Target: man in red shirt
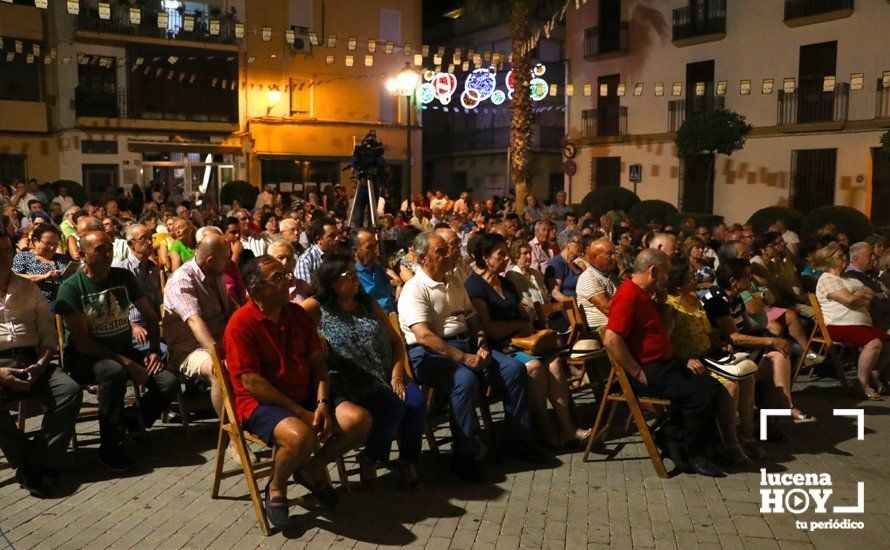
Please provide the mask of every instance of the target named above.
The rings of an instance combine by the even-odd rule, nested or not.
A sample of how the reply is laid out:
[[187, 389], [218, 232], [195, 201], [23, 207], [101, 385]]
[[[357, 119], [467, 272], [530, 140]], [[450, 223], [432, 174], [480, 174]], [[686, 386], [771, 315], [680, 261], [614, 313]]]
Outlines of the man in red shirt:
[[611, 302], [604, 344], [617, 363], [626, 370], [637, 395], [663, 397], [671, 400], [670, 416], [661, 433], [656, 433], [656, 439], [665, 448], [678, 469], [712, 477], [724, 477], [723, 472], [703, 455], [708, 445], [717, 443], [715, 426], [716, 404], [722, 390], [720, 382], [706, 374], [695, 374], [703, 371], [700, 364], [684, 366], [674, 359], [669, 336], [652, 295], [665, 290], [670, 263], [667, 254], [655, 249], [644, 249], [636, 258], [632, 275], [617, 291]]
[[329, 377], [321, 341], [311, 320], [303, 309], [289, 300], [289, 289], [293, 284], [293, 275], [271, 256], [264, 255], [248, 262], [244, 270], [244, 280], [250, 299], [230, 318], [224, 337], [227, 370], [233, 386], [235, 411], [244, 428], [275, 448], [273, 473], [265, 492], [265, 505], [269, 519], [276, 528], [284, 528], [288, 522], [287, 480], [290, 476], [310, 490], [323, 503], [334, 507], [339, 499], [327, 480], [326, 465], [364, 441], [371, 427], [371, 417], [365, 409], [331, 395]]

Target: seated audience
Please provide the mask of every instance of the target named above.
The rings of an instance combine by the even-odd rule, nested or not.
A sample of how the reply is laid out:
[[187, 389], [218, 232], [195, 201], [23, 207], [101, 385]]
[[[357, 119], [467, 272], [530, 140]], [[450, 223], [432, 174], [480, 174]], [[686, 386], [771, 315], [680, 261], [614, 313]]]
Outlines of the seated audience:
[[301, 281], [307, 285], [311, 285], [312, 276], [320, 265], [325, 254], [335, 249], [338, 245], [339, 230], [336, 221], [329, 217], [321, 217], [310, 224], [307, 234], [311, 246], [297, 260], [294, 273], [297, 280]]
[[[158, 314], [146, 298], [141, 285], [130, 271], [112, 267], [112, 242], [106, 233], [88, 230], [80, 240], [83, 267], [63, 283], [58, 292], [55, 309], [63, 317], [67, 331], [65, 357], [66, 369], [81, 384], [98, 384], [100, 442], [99, 459], [110, 471], [123, 471], [132, 468], [132, 462], [120, 448], [127, 429], [138, 432], [140, 425], [151, 426], [179, 391], [178, 378], [172, 373], [165, 370], [160, 345]], [[129, 304], [134, 304], [146, 323], [149, 343], [148, 354], [137, 350], [133, 344], [133, 334], [129, 319]], [[135, 406], [124, 410], [124, 398], [128, 379], [147, 387], [140, 402], [141, 424]]]
[[536, 303], [544, 304], [549, 302], [546, 286], [543, 275], [540, 271], [532, 267], [532, 248], [529, 242], [522, 240], [516, 240], [511, 247], [511, 255], [515, 263], [512, 268], [508, 269], [505, 275], [507, 279], [516, 289], [520, 295], [520, 303], [527, 315], [533, 322], [537, 320]]
[[28, 250], [17, 253], [14, 258], [12, 268], [14, 272], [36, 283], [46, 299], [51, 304], [55, 301], [58, 290], [63, 280], [62, 276], [67, 266], [73, 260], [68, 256], [57, 252], [60, 242], [60, 234], [54, 226], [47, 224], [40, 224], [31, 233], [31, 244], [33, 251]]
[[452, 430], [454, 438], [452, 468], [461, 479], [471, 483], [482, 482], [482, 476], [475, 458], [479, 450], [475, 434], [475, 406], [480, 397], [482, 384], [492, 384], [503, 396], [507, 426], [505, 451], [508, 455], [531, 461], [542, 461], [540, 453], [527, 443], [531, 432], [530, 416], [526, 406], [526, 372], [523, 363], [490, 349], [467, 293], [459, 280], [447, 274], [453, 267], [449, 261], [449, 248], [444, 239], [435, 233], [428, 232], [419, 234], [414, 243], [415, 253], [423, 268], [405, 284], [398, 306], [401, 328], [405, 336], [414, 373], [420, 382], [434, 387], [449, 397]]
[[326, 362], [330, 370], [332, 386], [338, 394], [367, 410], [372, 416], [372, 426], [359, 460], [361, 481], [370, 487], [375, 483], [378, 466], [388, 464], [393, 439], [397, 439], [400, 452], [396, 467], [412, 487], [422, 482], [415, 464], [420, 460], [426, 416], [426, 403], [423, 395], [416, 383], [406, 378], [408, 366], [401, 360], [405, 352], [402, 335], [393, 328], [383, 307], [361, 288], [358, 264], [350, 254], [338, 251], [327, 255], [315, 275], [316, 296], [305, 301], [302, 306], [318, 324], [318, 330], [328, 343]]
[[561, 240], [557, 241], [561, 250], [546, 264], [545, 279], [552, 299], [559, 301], [569, 297], [575, 297], [578, 278], [583, 270], [575, 261], [582, 251], [581, 235], [577, 232], [564, 230], [560, 235]]
[[713, 261], [705, 255], [707, 246], [706, 241], [696, 236], [689, 236], [683, 242], [682, 256], [688, 261], [689, 268], [694, 273], [694, 279], [697, 284], [710, 286], [713, 282], [716, 276], [713, 266]]
[[395, 311], [395, 298], [391, 279], [385, 268], [380, 263], [380, 250], [377, 235], [372, 229], [359, 228], [355, 233], [352, 241], [352, 249], [355, 261], [355, 269], [364, 292], [379, 304], [383, 310], [387, 314]]
[[[125, 260], [113, 262], [112, 266], [130, 271], [141, 285], [152, 311], [160, 313], [163, 305], [163, 295], [161, 284], [159, 266], [151, 259], [152, 245], [152, 238], [149, 228], [140, 224], [131, 224], [126, 231], [127, 242], [129, 247], [129, 255]], [[143, 352], [148, 351], [150, 345], [148, 328], [137, 307], [131, 302], [129, 309], [129, 319], [133, 336], [133, 344], [136, 349]], [[162, 342], [160, 346], [161, 351], [166, 351], [166, 344]]]
[[195, 250], [197, 245], [194, 225], [189, 221], [180, 218], [174, 221], [172, 235], [175, 239], [169, 249], [169, 253], [172, 269], [174, 272], [185, 263], [195, 257]]
[[606, 324], [608, 320], [610, 302], [617, 289], [616, 280], [617, 263], [615, 246], [605, 238], [591, 241], [584, 252], [588, 267], [579, 277], [576, 289], [579, 306], [589, 328], [595, 329]]
[[550, 241], [550, 233], [555, 227], [553, 223], [547, 220], [540, 220], [534, 223], [534, 238], [529, 243], [531, 250], [531, 262], [530, 267], [542, 273], [544, 272], [549, 261], [553, 258], [554, 254]]
[[249, 262], [244, 268], [244, 279], [250, 299], [232, 315], [225, 330], [224, 341], [227, 372], [233, 386], [235, 411], [244, 428], [275, 448], [273, 471], [264, 493], [266, 512], [272, 524], [279, 529], [285, 527], [289, 521], [288, 481], [291, 476], [307, 488], [324, 504], [334, 506], [340, 501], [327, 478], [326, 465], [364, 441], [371, 427], [371, 418], [367, 411], [332, 394], [322, 344], [310, 318], [301, 307], [290, 302], [289, 290], [293, 277], [275, 258], [264, 255]]

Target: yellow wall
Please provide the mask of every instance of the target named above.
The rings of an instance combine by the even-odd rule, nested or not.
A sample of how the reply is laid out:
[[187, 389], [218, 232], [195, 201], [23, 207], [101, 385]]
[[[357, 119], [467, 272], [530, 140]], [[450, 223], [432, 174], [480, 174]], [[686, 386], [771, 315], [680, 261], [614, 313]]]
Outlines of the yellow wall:
[[60, 138], [54, 137], [36, 137], [22, 136], [0, 135], [0, 154], [21, 155], [26, 155], [26, 177], [35, 178], [42, 183], [55, 181], [59, 179], [59, 156]]
[[[43, 40], [45, 33], [43, 18], [43, 10], [30, 6], [16, 5], [0, 2], [0, 36], [20, 38], [30, 40]], [[56, 9], [66, 9], [63, 2], [61, 8]], [[8, 47], [4, 48], [8, 51]]]
[[46, 132], [48, 129], [47, 118], [47, 104], [42, 102], [20, 101], [0, 100], [0, 131], [19, 132]]

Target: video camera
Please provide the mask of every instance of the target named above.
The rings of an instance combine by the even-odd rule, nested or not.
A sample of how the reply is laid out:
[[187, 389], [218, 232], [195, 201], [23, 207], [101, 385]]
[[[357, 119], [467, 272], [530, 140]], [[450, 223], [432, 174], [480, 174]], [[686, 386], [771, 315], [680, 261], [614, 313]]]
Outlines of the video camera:
[[354, 149], [351, 163], [351, 167], [356, 178], [363, 180], [368, 179], [376, 181], [384, 170], [387, 168], [387, 163], [383, 157], [384, 149], [383, 145], [377, 138], [376, 131], [372, 129], [368, 133]]

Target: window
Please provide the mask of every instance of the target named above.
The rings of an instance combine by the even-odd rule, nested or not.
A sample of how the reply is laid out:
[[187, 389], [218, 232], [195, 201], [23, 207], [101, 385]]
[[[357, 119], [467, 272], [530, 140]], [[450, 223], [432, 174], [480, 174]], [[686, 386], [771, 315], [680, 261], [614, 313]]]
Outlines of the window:
[[312, 118], [313, 114], [313, 90], [314, 88], [312, 80], [308, 78], [290, 78], [290, 108], [291, 116], [299, 118]]
[[83, 155], [84, 154], [118, 154], [118, 142], [109, 140], [82, 140], [81, 145]]
[[713, 154], [700, 154], [687, 159], [682, 159], [680, 165], [680, 187], [679, 210], [686, 212], [707, 213], [713, 213], [714, 183], [714, 162], [715, 158]]
[[819, 207], [833, 205], [835, 192], [837, 149], [811, 149], [809, 150], [792, 150], [792, 184], [790, 194], [790, 200], [791, 206], [804, 214]]
[[561, 172], [552, 172], [549, 174], [548, 199], [555, 202], [557, 193], [564, 190], [564, 174]]
[[604, 187], [619, 187], [621, 176], [621, 157], [601, 157], [594, 159], [592, 189], [596, 189]]
[[96, 199], [102, 197], [106, 189], [110, 187], [115, 188], [119, 187], [119, 166], [116, 164], [83, 164], [82, 169], [83, 176], [82, 180], [87, 194], [90, 199]]
[[395, 45], [401, 43], [401, 16], [400, 11], [388, 9], [380, 9], [380, 39], [384, 41], [393, 41]]
[[26, 53], [15, 55], [12, 61], [7, 61], [6, 56], [8, 52], [14, 52], [13, 45], [14, 39], [6, 39], [4, 49], [2, 53], [3, 58], [0, 62], [2, 69], [0, 69], [0, 100], [41, 101], [41, 69], [43, 62], [39, 57], [35, 58], [32, 63], [27, 63], [27, 50], [22, 50]]
[[14, 181], [26, 179], [26, 155], [0, 154], [0, 182], [11, 183]]

